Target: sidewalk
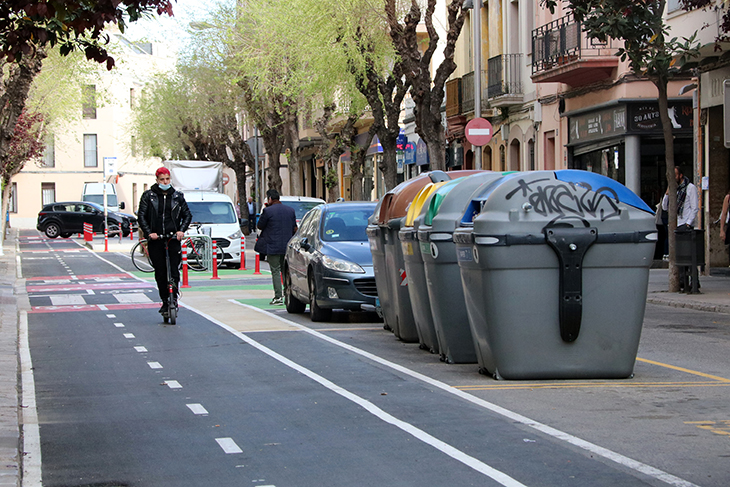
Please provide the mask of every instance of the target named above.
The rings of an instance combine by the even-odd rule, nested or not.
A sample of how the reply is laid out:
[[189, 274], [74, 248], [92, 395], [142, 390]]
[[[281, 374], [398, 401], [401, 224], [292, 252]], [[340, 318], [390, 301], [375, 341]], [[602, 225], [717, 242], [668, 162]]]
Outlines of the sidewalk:
[[[0, 259], [0, 486], [21, 487], [21, 478], [23, 445], [19, 426], [22, 422], [18, 349], [18, 334], [19, 308], [26, 301], [24, 281], [16, 278], [17, 266], [16, 253], [17, 229], [11, 229], [9, 237], [4, 241], [3, 254]], [[701, 294], [692, 295], [668, 293], [668, 269], [651, 269], [650, 274], [647, 303], [686, 308], [721, 313], [730, 314], [730, 268], [711, 269], [711, 276], [700, 276]], [[267, 301], [272, 291], [267, 283], [264, 291], [257, 291], [253, 285], [248, 289], [232, 289], [230, 297], [224, 288], [218, 288], [215, 293], [216, 299], [212, 299], [210, 292], [203, 287], [195, 292], [189, 292], [182, 298], [199, 310], [226, 323], [236, 323], [240, 321], [228, 317], [240, 316], [241, 308], [227, 302], [232, 297], [241, 298], [242, 290], [254, 297], [258, 297], [258, 293], [265, 293]], [[247, 320], [245, 328], [236, 330], [241, 331], [282, 329], [287, 327], [286, 323], [261, 314], [257, 320]], [[128, 253], [136, 240], [112, 238], [108, 242], [108, 251]], [[249, 237], [246, 242], [247, 264], [253, 266], [253, 237]], [[104, 253], [104, 239], [96, 238], [93, 243], [93, 251]]]

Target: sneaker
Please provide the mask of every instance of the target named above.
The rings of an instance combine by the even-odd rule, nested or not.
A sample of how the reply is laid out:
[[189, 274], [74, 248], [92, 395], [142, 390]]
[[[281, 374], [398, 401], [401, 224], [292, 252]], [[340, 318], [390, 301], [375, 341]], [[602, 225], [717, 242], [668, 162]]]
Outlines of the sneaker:
[[669, 260], [669, 255], [663, 255], [662, 261], [663, 260], [664, 262], [668, 262]]
[[272, 305], [284, 305], [283, 298], [275, 298], [271, 300], [269, 304]]
[[158, 312], [163, 315], [168, 313], [168, 305], [165, 301], [161, 306]]

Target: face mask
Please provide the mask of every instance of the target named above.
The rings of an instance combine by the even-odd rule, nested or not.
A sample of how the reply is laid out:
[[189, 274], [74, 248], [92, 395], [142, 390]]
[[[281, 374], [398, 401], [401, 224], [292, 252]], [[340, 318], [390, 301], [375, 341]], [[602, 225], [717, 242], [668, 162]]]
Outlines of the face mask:
[[161, 185], [163, 184], [158, 184], [158, 186], [161, 190], [165, 191], [171, 188], [171, 184]]

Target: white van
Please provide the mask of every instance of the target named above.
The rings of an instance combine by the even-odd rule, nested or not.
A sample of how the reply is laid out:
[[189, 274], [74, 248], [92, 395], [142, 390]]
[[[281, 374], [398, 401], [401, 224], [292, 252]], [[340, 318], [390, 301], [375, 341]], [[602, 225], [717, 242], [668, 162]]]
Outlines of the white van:
[[[227, 195], [209, 191], [183, 191], [187, 203], [192, 214], [192, 224], [200, 224], [200, 232], [210, 236], [225, 255], [224, 264], [239, 267], [240, 263], [241, 231], [236, 211], [231, 200]], [[191, 228], [188, 233], [196, 233], [195, 229]]]
[[102, 206], [104, 205], [104, 185], [106, 185], [107, 207], [108, 211], [117, 212], [125, 208], [124, 202], [119, 202], [115, 184], [111, 183], [85, 183], [83, 188], [81, 200], [83, 201], [96, 203]]

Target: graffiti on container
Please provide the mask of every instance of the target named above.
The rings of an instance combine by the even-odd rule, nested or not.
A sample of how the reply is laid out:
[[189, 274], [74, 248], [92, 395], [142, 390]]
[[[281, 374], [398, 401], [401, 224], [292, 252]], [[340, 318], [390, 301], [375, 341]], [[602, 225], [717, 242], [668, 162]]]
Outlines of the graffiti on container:
[[[506, 199], [510, 199], [519, 192], [531, 204], [534, 211], [543, 216], [551, 215], [584, 217], [587, 215], [600, 218], [601, 221], [620, 216], [619, 198], [616, 192], [608, 187], [601, 187], [594, 190], [590, 184], [583, 182], [579, 183], [557, 182], [552, 179], [547, 178], [530, 181], [517, 180], [517, 188], [507, 194]], [[547, 184], [541, 184], [549, 181], [553, 183]]]

